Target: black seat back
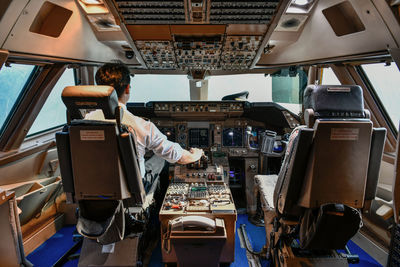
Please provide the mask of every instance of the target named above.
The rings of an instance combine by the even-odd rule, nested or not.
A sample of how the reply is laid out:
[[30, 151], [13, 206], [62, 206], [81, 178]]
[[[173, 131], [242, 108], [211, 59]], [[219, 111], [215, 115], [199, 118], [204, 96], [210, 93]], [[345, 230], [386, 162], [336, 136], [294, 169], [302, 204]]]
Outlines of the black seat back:
[[[64, 131], [56, 134], [56, 138], [63, 182], [65, 192], [77, 200], [112, 200], [131, 199], [133, 203], [139, 205], [144, 202], [145, 194], [136, 153], [136, 145], [134, 135], [119, 123], [123, 115], [118, 103], [118, 98], [113, 88], [109, 86], [71, 86], [64, 89], [62, 98], [67, 108], [71, 121], [64, 129]], [[113, 121], [103, 121], [83, 120], [81, 109], [94, 109], [102, 109], [105, 118]]]
[[[274, 201], [277, 212], [281, 217], [302, 219], [300, 239], [302, 248], [328, 248], [335, 249], [342, 248], [347, 242], [359, 229], [361, 217], [358, 209], [364, 208], [364, 202], [375, 197], [376, 188], [386, 131], [382, 129], [373, 129], [367, 113], [364, 109], [362, 91], [359, 86], [340, 86], [312, 85], [307, 87], [304, 94], [305, 120], [307, 125], [296, 129], [291, 135], [285, 158], [280, 172], [274, 194]], [[342, 229], [345, 234], [337, 236], [338, 229]], [[335, 224], [336, 229], [331, 228]]]

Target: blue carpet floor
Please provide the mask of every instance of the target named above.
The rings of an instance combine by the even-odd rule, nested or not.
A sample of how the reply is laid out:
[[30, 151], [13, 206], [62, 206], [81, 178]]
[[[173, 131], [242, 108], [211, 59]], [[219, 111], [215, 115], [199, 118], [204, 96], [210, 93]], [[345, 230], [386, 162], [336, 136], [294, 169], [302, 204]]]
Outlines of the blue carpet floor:
[[[74, 244], [72, 237], [76, 226], [65, 226], [35, 250], [27, 256], [27, 259], [36, 266], [41, 267], [46, 267], [51, 266], [56, 263], [58, 259], [64, 255]], [[75, 265], [77, 267], [77, 261]]]
[[360, 267], [368, 267], [368, 266], [372, 267], [379, 266], [383, 266], [376, 261], [363, 250], [354, 243], [355, 242], [349, 241], [348, 243], [348, 247], [351, 253], [354, 254], [358, 255], [360, 259], [360, 262], [357, 264], [351, 265], [349, 266]]
[[[75, 226], [67, 226], [59, 231], [27, 257], [35, 266], [52, 266], [67, 250], [73, 246], [72, 234], [75, 229]], [[240, 227], [241, 224], [245, 224], [249, 239], [255, 251], [259, 251], [265, 243], [265, 231], [264, 227], [257, 227], [251, 224], [248, 220], [247, 215], [239, 214], [236, 227]], [[360, 258], [360, 264], [350, 265], [350, 267], [375, 267], [382, 266], [351, 241], [348, 244], [350, 251], [354, 254], [358, 254]], [[236, 267], [249, 266], [247, 261], [245, 248], [241, 248], [237, 230], [236, 229], [235, 244], [235, 261], [229, 266]], [[160, 267], [164, 266], [162, 263], [160, 241], [152, 254], [150, 264], [151, 267]], [[79, 260], [74, 260], [64, 264], [64, 266], [71, 267], [77, 266]], [[266, 262], [262, 262], [262, 266], [268, 266]]]

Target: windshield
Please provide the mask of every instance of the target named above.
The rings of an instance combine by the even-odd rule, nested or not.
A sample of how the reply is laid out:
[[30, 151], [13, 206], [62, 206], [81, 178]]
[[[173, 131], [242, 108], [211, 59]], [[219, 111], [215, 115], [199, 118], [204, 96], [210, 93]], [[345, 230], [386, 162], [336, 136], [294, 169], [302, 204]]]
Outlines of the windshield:
[[[301, 102], [300, 97], [306, 85], [307, 78], [304, 72], [294, 73], [290, 73], [282, 71], [273, 75], [257, 74], [243, 74], [214, 76], [208, 77], [208, 88], [207, 101], [220, 101], [224, 96], [239, 93], [245, 91], [249, 92], [247, 101], [252, 102], [275, 102], [283, 106], [293, 112], [298, 114], [301, 109]], [[169, 101], [190, 101], [190, 90], [189, 81], [186, 75], [166, 75], [144, 74], [137, 74], [131, 80], [131, 92], [129, 102]]]
[[244, 91], [249, 91], [248, 101], [253, 102], [272, 101], [272, 91], [266, 89], [271, 86], [271, 77], [267, 77], [263, 74], [238, 74], [240, 75], [235, 75], [213, 76], [209, 78], [208, 91], [208, 100], [213, 100], [217, 101], [221, 100], [224, 96], [237, 93]]
[[28, 137], [34, 134], [42, 132], [55, 127], [60, 126], [66, 123], [66, 108], [62, 100], [61, 95], [63, 90], [66, 86], [75, 85], [74, 73], [73, 69], [66, 69], [52, 90], [41, 110], [30, 129], [27, 136]]
[[130, 95], [129, 102], [138, 102], [161, 101], [190, 101], [190, 96], [189, 83], [188, 79], [186, 75], [168, 75], [146, 74], [138, 75], [134, 76], [131, 80], [131, 91]]

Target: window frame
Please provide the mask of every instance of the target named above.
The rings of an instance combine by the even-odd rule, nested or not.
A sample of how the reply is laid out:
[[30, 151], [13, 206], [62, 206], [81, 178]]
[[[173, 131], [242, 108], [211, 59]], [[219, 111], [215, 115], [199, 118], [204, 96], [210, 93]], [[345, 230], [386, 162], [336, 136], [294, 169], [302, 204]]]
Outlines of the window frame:
[[12, 151], [19, 150], [24, 142], [27, 133], [32, 124], [34, 119], [38, 115], [40, 108], [46, 100], [52, 88], [61, 76], [68, 65], [68, 63], [48, 63], [30, 61], [26, 60], [10, 59], [7, 62], [38, 65], [38, 69], [27, 86], [24, 93], [19, 100], [18, 104], [13, 111], [13, 115], [9, 120], [0, 137], [0, 153], [0, 158], [7, 156], [8, 152]]
[[[59, 124], [61, 125], [56, 125], [52, 127], [47, 128], [37, 132], [27, 135], [26, 136], [24, 140], [30, 140], [38, 136], [41, 136], [47, 132], [48, 132], [52, 131], [56, 129], [60, 129], [66, 124]], [[46, 98], [43, 105], [42, 106], [35, 117], [31, 126], [32, 126], [34, 122], [37, 118], [48, 99], [49, 95], [50, 97], [51, 92], [54, 88], [57, 83], [62, 76], [69, 68], [68, 66], [63, 72], [56, 82], [49, 94]], [[70, 68], [73, 72], [74, 85], [77, 85], [77, 72], [76, 68]], [[29, 131], [31, 129], [28, 129], [28, 133]], [[67, 116], [66, 113], [65, 116]]]
[[[33, 69], [20, 92], [5, 120], [3, 124], [0, 128], [0, 140], [2, 139], [5, 132], [10, 123], [14, 116], [16, 111], [21, 104], [27, 93], [29, 88], [30, 88], [36, 78], [37, 78], [41, 71], [41, 69], [39, 65], [32, 64], [28, 64], [23, 62], [13, 62], [10, 64], [29, 65], [34, 65]], [[8, 67], [6, 65], [2, 67]]]

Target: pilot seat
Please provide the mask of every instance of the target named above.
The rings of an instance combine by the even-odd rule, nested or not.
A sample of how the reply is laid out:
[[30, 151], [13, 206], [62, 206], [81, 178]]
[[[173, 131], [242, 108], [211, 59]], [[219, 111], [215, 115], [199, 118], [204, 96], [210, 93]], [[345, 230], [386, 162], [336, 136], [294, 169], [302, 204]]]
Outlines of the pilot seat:
[[263, 208], [267, 240], [266, 253], [276, 266], [348, 266], [348, 262], [357, 262], [357, 256], [350, 253], [346, 246], [349, 240], [358, 232], [362, 225], [362, 212], [369, 209], [370, 203], [375, 197], [380, 165], [386, 136], [386, 128], [373, 128], [368, 111], [364, 109], [362, 89], [358, 86], [349, 86], [309, 85], [304, 92], [304, 117], [306, 125], [297, 127], [291, 134], [282, 166], [278, 175], [255, 175], [255, 183], [260, 194]]
[[[68, 123], [61, 132], [56, 133], [56, 139], [64, 191], [67, 196], [67, 201], [78, 203], [78, 215], [77, 230], [84, 238], [80, 259], [79, 266], [135, 266], [140, 263], [146, 240], [145, 236], [149, 227], [145, 227], [150, 218], [149, 210], [154, 206], [154, 196], [157, 191], [159, 180], [154, 181], [149, 191], [145, 192], [139, 167], [136, 150], [136, 143], [134, 131], [121, 123], [123, 116], [123, 110], [118, 104], [118, 98], [114, 88], [107, 86], [69, 86], [62, 91], [62, 99], [67, 108]], [[102, 109], [106, 121], [85, 120], [82, 112], [88, 109]]]

